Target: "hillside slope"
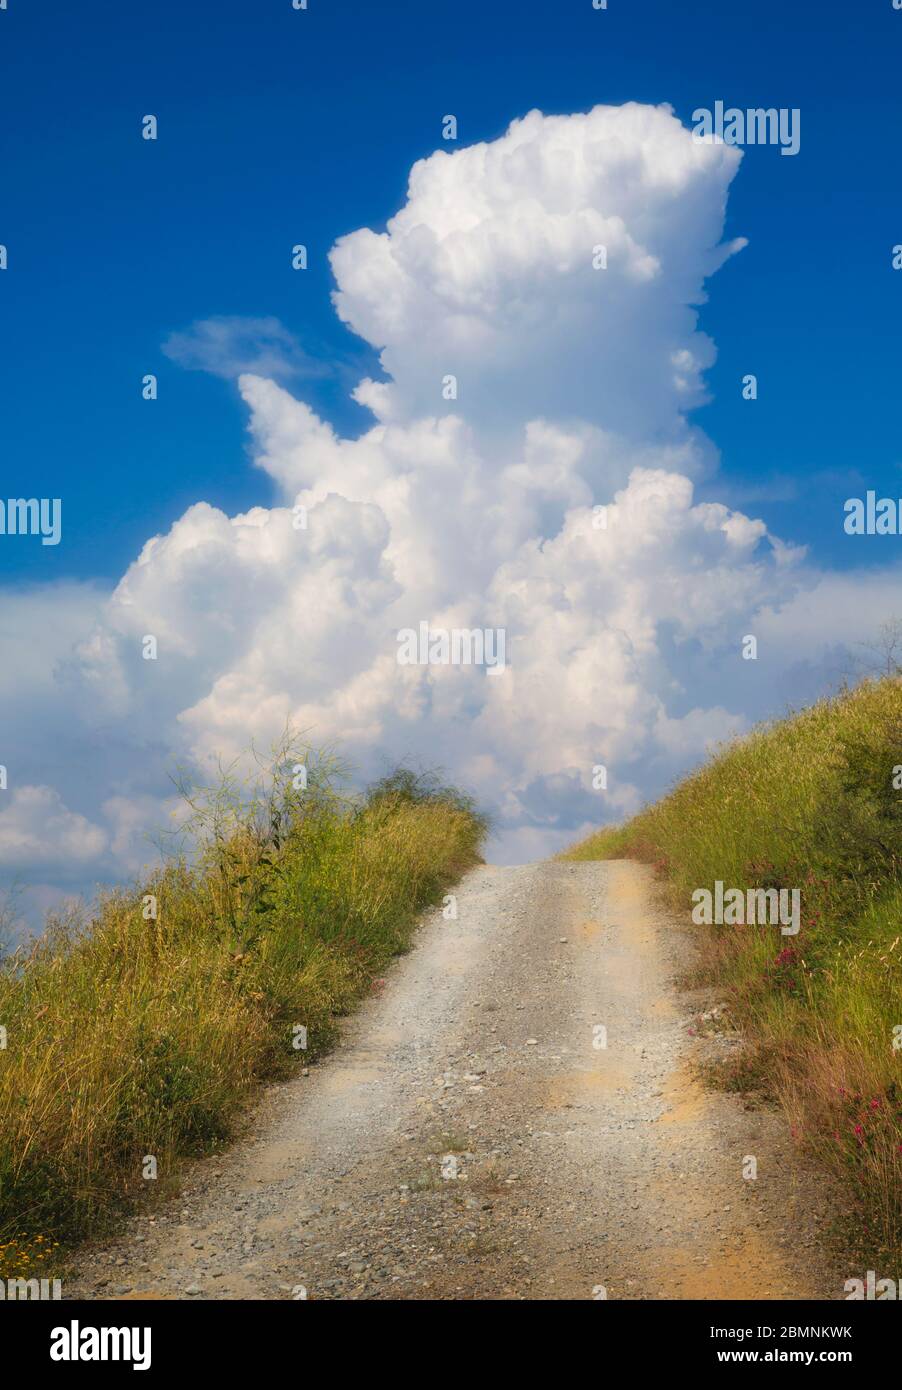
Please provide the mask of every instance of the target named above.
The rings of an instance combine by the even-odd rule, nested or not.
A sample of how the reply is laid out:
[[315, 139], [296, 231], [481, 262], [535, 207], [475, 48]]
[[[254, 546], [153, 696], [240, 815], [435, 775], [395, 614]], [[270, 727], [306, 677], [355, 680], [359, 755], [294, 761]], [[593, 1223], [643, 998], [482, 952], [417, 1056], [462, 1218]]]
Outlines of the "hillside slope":
[[703, 980], [727, 989], [732, 1017], [743, 1029], [750, 1045], [726, 1083], [770, 1092], [787, 1108], [797, 1139], [842, 1177], [873, 1245], [898, 1252], [902, 1238], [902, 839], [902, 681], [889, 677], [868, 682], [731, 744], [626, 825], [597, 833], [563, 857], [573, 860], [634, 856], [650, 860], [670, 879], [676, 903], [703, 912], [702, 893], [753, 888], [798, 890], [799, 930], [784, 932], [780, 925], [730, 923], [696, 928], [708, 935]]
[[357, 799], [340, 792], [340, 768], [289, 742], [250, 791], [228, 773], [210, 788], [184, 788], [195, 855], [172, 855], [141, 884], [109, 891], [87, 912], [51, 923], [44, 937], [0, 963], [0, 1276], [48, 1272], [61, 1257], [58, 1248], [105, 1227], [135, 1198], [176, 1190], [183, 1161], [225, 1146], [263, 1082], [289, 1075], [328, 1047], [340, 1019], [366, 996], [389, 961], [409, 947], [419, 913], [478, 859], [486, 824], [465, 796], [402, 770]]

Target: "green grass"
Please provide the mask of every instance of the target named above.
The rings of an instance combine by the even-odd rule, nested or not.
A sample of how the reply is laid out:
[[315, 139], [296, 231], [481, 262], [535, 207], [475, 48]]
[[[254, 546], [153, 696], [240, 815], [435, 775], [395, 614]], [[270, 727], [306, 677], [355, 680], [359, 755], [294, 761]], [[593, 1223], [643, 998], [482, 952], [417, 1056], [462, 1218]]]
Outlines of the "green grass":
[[[286, 746], [250, 794], [227, 773], [213, 789], [183, 789], [192, 812], [186, 829], [201, 850], [170, 855], [148, 882], [106, 893], [91, 912], [52, 922], [35, 946], [6, 959], [0, 968], [0, 1023], [6, 1028], [6, 1047], [0, 1051], [0, 1278], [34, 1266], [36, 1252], [72, 1242], [108, 1225], [135, 1196], [174, 1187], [181, 1160], [213, 1150], [229, 1139], [248, 1100], [264, 1081], [283, 1076], [330, 1044], [338, 1017], [353, 1007], [391, 957], [408, 947], [419, 910], [437, 901], [459, 874], [477, 860], [487, 824], [468, 799], [428, 778], [401, 771], [355, 801], [341, 795], [336, 766], [305, 753], [311, 776], [306, 790], [295, 789], [292, 771], [304, 753]], [[294, 1047], [300, 1026], [307, 1029], [307, 1051]], [[153, 1157], [157, 1180], [146, 1178]]]
[[889, 676], [857, 687], [734, 742], [624, 826], [601, 831], [563, 856], [572, 860], [632, 856], [650, 860], [668, 877], [677, 903], [688, 907], [693, 889], [713, 889], [716, 879], [731, 887], [795, 887], [801, 890], [802, 928], [798, 936], [781, 936], [777, 926], [704, 926], [703, 978], [726, 992], [733, 1015], [747, 1034], [755, 1078], [785, 1106], [797, 1138], [842, 1178], [861, 1225], [876, 1248], [902, 1251], [902, 791], [897, 785], [902, 757], [902, 681]]

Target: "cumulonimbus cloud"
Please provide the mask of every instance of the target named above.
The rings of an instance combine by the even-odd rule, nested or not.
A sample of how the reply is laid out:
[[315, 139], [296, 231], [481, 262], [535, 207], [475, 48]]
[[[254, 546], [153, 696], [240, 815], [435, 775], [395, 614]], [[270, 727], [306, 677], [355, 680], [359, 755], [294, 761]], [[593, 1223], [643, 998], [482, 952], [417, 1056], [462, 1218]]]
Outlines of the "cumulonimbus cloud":
[[[101, 762], [92, 792], [100, 816], [138, 826], [163, 799], [164, 764], [178, 755], [204, 763], [274, 738], [288, 720], [317, 740], [338, 741], [365, 776], [397, 758], [441, 765], [495, 811], [501, 858], [529, 857], [556, 847], [590, 824], [627, 812], [716, 741], [744, 728], [802, 659], [817, 676], [824, 638], [806, 648], [798, 613], [853, 612], [855, 576], [824, 578], [759, 520], [695, 497], [697, 479], [713, 474], [717, 451], [689, 421], [715, 349], [697, 324], [707, 280], [742, 242], [722, 242], [726, 200], [741, 154], [718, 143], [696, 143], [668, 108], [630, 104], [566, 117], [530, 112], [497, 140], [431, 156], [413, 166], [406, 204], [380, 233], [363, 229], [340, 239], [331, 253], [337, 313], [379, 352], [385, 380], [361, 382], [355, 393], [375, 419], [359, 438], [343, 439], [303, 401], [257, 370], [240, 374], [256, 463], [280, 490], [279, 502], [232, 517], [199, 501], [164, 535], [151, 537], [92, 623], [60, 657], [56, 675], [75, 740], [103, 727], [119, 742], [116, 770]], [[507, 641], [507, 670], [494, 680], [479, 666], [399, 666], [396, 633], [424, 622], [443, 628], [503, 628]], [[758, 682], [740, 656], [741, 639], [757, 627], [767, 639]], [[157, 638], [157, 660], [142, 659], [147, 634]], [[885, 585], [871, 609], [892, 603]], [[124, 797], [143, 809], [123, 816]]]

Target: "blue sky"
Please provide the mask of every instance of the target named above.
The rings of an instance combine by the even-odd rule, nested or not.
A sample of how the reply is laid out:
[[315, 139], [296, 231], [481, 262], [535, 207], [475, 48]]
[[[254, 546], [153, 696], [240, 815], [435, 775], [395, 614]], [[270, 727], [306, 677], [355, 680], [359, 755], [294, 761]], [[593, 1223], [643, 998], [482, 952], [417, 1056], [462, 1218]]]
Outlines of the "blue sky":
[[[670, 102], [685, 123], [698, 104], [775, 105], [802, 109], [802, 149], [795, 159], [750, 147], [730, 195], [727, 235], [747, 235], [751, 245], [719, 273], [701, 317], [720, 354], [707, 379], [713, 400], [694, 415], [722, 452], [722, 472], [711, 495], [754, 508], [773, 528], [839, 567], [883, 560], [879, 547], [855, 548], [841, 534], [841, 499], [866, 486], [902, 493], [898, 431], [902, 276], [890, 270], [890, 247], [902, 237], [897, 91], [902, 19], [887, 0], [864, 5], [760, 0], [752, 9], [706, 0], [687, 6], [661, 0], [614, 0], [600, 13], [586, 0], [551, 5], [522, 0], [459, 0], [452, 6], [312, 0], [308, 12], [294, 12], [287, 0], [158, 0], [151, 9], [118, 3], [10, 2], [0, 17], [0, 124], [3, 168], [2, 239], [9, 247], [10, 269], [0, 279], [2, 325], [0, 412], [8, 488], [64, 498], [65, 541], [54, 549], [21, 544], [0, 549], [3, 578], [20, 583], [66, 577], [117, 579], [149, 535], [165, 529], [198, 497], [231, 511], [267, 499], [266, 483], [247, 461], [244, 408], [232, 383], [178, 366], [160, 351], [169, 334], [213, 315], [276, 316], [329, 371], [293, 386], [347, 433], [364, 429], [368, 413], [348, 399], [348, 386], [376, 366], [373, 351], [339, 324], [329, 302], [328, 250], [337, 236], [361, 226], [381, 227], [402, 201], [409, 165], [440, 145], [440, 116], [458, 115], [461, 143], [491, 139], [530, 107], [560, 114], [627, 100]], [[741, 400], [738, 382], [747, 370], [758, 374], [760, 395], [753, 407]], [[288, 250], [298, 240], [311, 248], [308, 274], [291, 271]], [[160, 400], [142, 402], [139, 382], [146, 371], [160, 375]], [[160, 119], [159, 141], [140, 140], [140, 118], [151, 111]]]
[[[271, 743], [287, 722], [341, 748], [362, 782], [400, 761], [441, 766], [495, 815], [500, 862], [538, 858], [653, 798], [721, 741], [821, 695], [857, 666], [859, 642], [900, 614], [898, 535], [846, 536], [843, 502], [868, 490], [902, 496], [898, 420], [902, 273], [892, 270], [892, 247], [902, 242], [898, 84], [902, 14], [891, 5], [639, 0], [431, 4], [211, 0], [30, 5], [12, 0], [0, 14], [0, 241], [9, 251], [0, 279], [0, 495], [63, 499], [62, 543], [6, 536], [0, 546], [0, 759], [10, 783], [0, 794], [0, 876], [28, 883], [34, 912], [142, 869], [152, 837], [173, 818], [172, 772]], [[399, 666], [396, 633], [425, 621], [505, 630], [512, 659], [502, 680], [480, 669]], [[715, 105], [799, 109], [801, 152], [694, 143], [691, 113]], [[593, 273], [589, 252], [598, 236], [611, 242], [608, 274]], [[438, 382], [459, 371], [460, 402], [440, 400]], [[595, 504], [612, 504], [610, 531], [598, 533], [591, 518]], [[291, 269], [294, 244], [308, 247], [308, 270]], [[742, 377], [758, 377], [758, 400], [742, 400]], [[298, 498], [309, 510], [309, 530], [291, 524]], [[141, 398], [145, 374], [158, 377], [159, 399]], [[159, 660], [143, 659], [146, 633], [159, 637]], [[146, 114], [159, 120], [158, 140], [140, 138]], [[457, 142], [441, 140], [447, 113], [458, 119]], [[760, 642], [755, 662], [740, 654], [747, 633]], [[609, 771], [603, 798], [592, 780], [596, 764]], [[725, 260], [718, 249], [740, 237], [749, 244]]]

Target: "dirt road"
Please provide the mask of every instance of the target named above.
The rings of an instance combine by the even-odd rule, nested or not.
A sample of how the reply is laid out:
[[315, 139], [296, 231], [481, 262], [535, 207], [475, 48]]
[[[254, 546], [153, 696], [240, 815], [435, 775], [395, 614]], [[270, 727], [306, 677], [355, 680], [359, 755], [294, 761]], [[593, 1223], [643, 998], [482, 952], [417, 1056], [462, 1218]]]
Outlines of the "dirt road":
[[679, 992], [673, 980], [695, 950], [690, 928], [660, 909], [649, 870], [632, 862], [477, 868], [457, 888], [457, 920], [430, 913], [414, 947], [346, 1027], [342, 1044], [305, 1076], [270, 1090], [255, 1116], [251, 1132], [225, 1156], [196, 1165], [177, 1203], [134, 1221], [121, 1239], [87, 1253], [69, 1297], [466, 1299], [841, 1298], [843, 1277], [822, 1246], [824, 1187], [799, 1159], [780, 1116], [703, 1088], [692, 1076], [702, 1043], [692, 1035], [694, 1014], [706, 1004]]

